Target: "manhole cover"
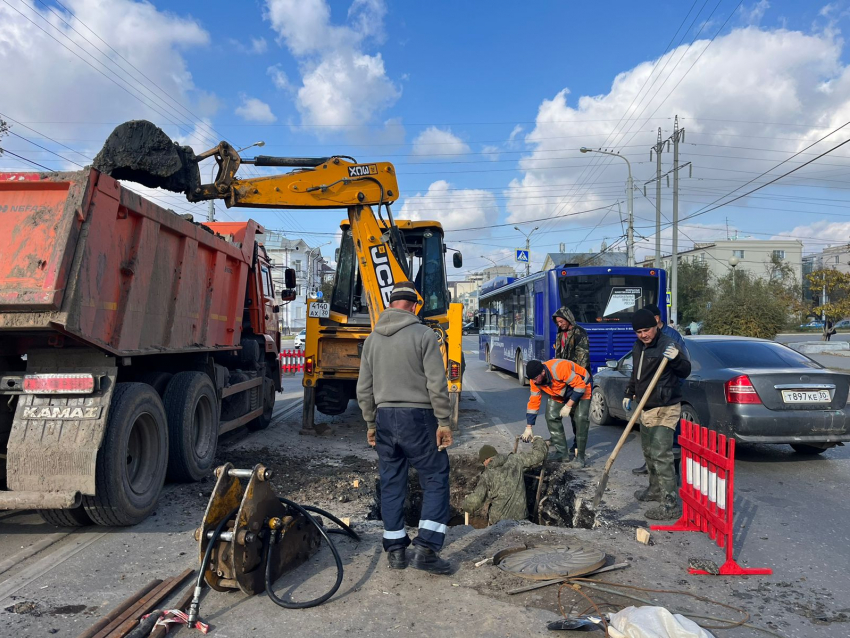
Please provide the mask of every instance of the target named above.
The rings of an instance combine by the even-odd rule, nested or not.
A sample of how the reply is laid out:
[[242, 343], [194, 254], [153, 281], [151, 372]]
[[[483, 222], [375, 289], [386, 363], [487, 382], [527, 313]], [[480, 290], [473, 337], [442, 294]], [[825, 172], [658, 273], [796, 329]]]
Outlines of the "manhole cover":
[[523, 547], [504, 550], [494, 555], [494, 564], [504, 571], [532, 580], [547, 580], [565, 577], [575, 577], [590, 573], [605, 565], [606, 559], [604, 551], [580, 547]]

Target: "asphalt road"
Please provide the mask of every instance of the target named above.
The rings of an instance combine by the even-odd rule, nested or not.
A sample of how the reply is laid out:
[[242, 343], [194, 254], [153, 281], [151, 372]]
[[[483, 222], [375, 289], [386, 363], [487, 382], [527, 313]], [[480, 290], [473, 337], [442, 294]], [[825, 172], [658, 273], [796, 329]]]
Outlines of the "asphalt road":
[[[850, 550], [850, 509], [847, 504], [850, 481], [850, 446], [833, 448], [815, 457], [799, 455], [786, 445], [741, 444], [737, 447], [735, 514], [735, 554], [751, 567], [770, 566], [788, 582], [805, 578], [811, 587], [833, 592], [841, 592], [846, 604], [837, 606], [850, 608]], [[514, 435], [521, 433], [525, 425], [525, 410], [529, 388], [520, 388], [515, 375], [500, 371], [488, 372], [484, 363], [478, 360], [477, 336], [464, 339], [466, 358], [465, 389], [474, 392], [489, 417], [502, 422]], [[591, 426], [588, 449], [590, 463], [603, 465], [622, 432], [623, 424], [611, 426]], [[618, 457], [615, 467], [632, 468], [644, 463], [638, 439], [633, 433]], [[617, 513], [623, 517], [633, 517], [641, 510], [628, 504]], [[548, 438], [545, 419], [541, 416], [534, 428], [535, 433]]]

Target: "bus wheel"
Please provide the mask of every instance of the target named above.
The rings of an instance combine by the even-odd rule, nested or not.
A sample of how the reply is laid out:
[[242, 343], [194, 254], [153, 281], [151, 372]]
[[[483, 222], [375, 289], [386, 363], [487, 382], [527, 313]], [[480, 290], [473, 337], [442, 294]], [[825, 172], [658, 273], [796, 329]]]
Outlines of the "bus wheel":
[[487, 370], [490, 371], [494, 371], [495, 367], [491, 364], [490, 358], [491, 354], [490, 349], [488, 344], [486, 347], [485, 345], [485, 359], [487, 366]]
[[518, 351], [516, 355], [516, 369], [518, 381], [520, 386], [526, 386], [528, 382], [525, 375], [524, 361], [523, 363], [522, 353]]

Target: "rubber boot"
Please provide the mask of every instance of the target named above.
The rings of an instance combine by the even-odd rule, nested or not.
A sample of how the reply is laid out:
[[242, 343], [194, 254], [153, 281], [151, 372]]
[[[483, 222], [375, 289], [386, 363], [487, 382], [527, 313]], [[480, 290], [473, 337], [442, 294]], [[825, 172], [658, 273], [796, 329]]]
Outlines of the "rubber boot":
[[660, 505], [647, 511], [645, 515], [648, 520], [671, 520], [678, 519], [683, 514], [679, 499], [673, 460], [672, 446], [674, 430], [663, 426], [657, 426], [649, 429], [654, 431], [651, 437], [651, 453], [653, 457], [658, 479], [658, 484], [662, 497]]
[[649, 482], [648, 487], [637, 491], [633, 494], [638, 501], [646, 502], [649, 501], [660, 501], [661, 497], [661, 493], [659, 487], [653, 459], [651, 455], [651, 446], [652, 428], [646, 427], [641, 427], [640, 431], [641, 441], [641, 445], [645, 460]]
[[547, 401], [546, 416], [546, 421], [550, 436], [550, 447], [554, 452], [554, 458], [561, 460], [569, 460], [570, 454], [562, 420], [560, 414], [561, 404], [550, 399]]
[[632, 473], [636, 475], [644, 475], [648, 474], [648, 469], [646, 463], [643, 464], [643, 465], [637, 468], [632, 469]]
[[575, 469], [585, 468], [587, 465], [585, 454], [588, 439], [589, 427], [589, 408], [590, 400], [581, 399], [576, 407], [571, 420], [576, 434], [576, 457], [570, 462], [569, 467]]

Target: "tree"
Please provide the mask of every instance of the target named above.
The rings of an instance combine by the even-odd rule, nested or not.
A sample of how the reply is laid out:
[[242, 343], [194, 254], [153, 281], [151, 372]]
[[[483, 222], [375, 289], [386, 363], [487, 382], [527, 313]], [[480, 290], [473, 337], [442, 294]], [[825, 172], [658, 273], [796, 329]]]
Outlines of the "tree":
[[786, 304], [788, 311], [798, 318], [806, 312], [807, 307], [802, 298], [802, 285], [797, 279], [792, 266], [774, 254], [771, 258], [770, 263], [766, 265], [767, 278], [769, 289]]
[[686, 325], [690, 323], [704, 320], [708, 311], [708, 307], [713, 298], [713, 289], [711, 285], [711, 276], [708, 264], [702, 262], [692, 263], [684, 261], [678, 265], [677, 290], [677, 302], [680, 325]]
[[333, 289], [333, 280], [327, 279], [323, 280], [319, 289], [322, 293], [322, 297], [323, 301], [330, 302]]
[[706, 333], [710, 334], [746, 336], [759, 338], [772, 339], [779, 333], [788, 322], [789, 310], [787, 299], [777, 294], [776, 289], [769, 280], [752, 276], [748, 271], [734, 272], [718, 280], [717, 292], [706, 319]]
[[824, 327], [824, 339], [826, 338], [827, 322], [835, 322], [850, 314], [850, 275], [833, 269], [822, 269], [811, 273], [806, 277], [810, 283], [813, 295], [816, 300], [812, 313], [825, 318]]

